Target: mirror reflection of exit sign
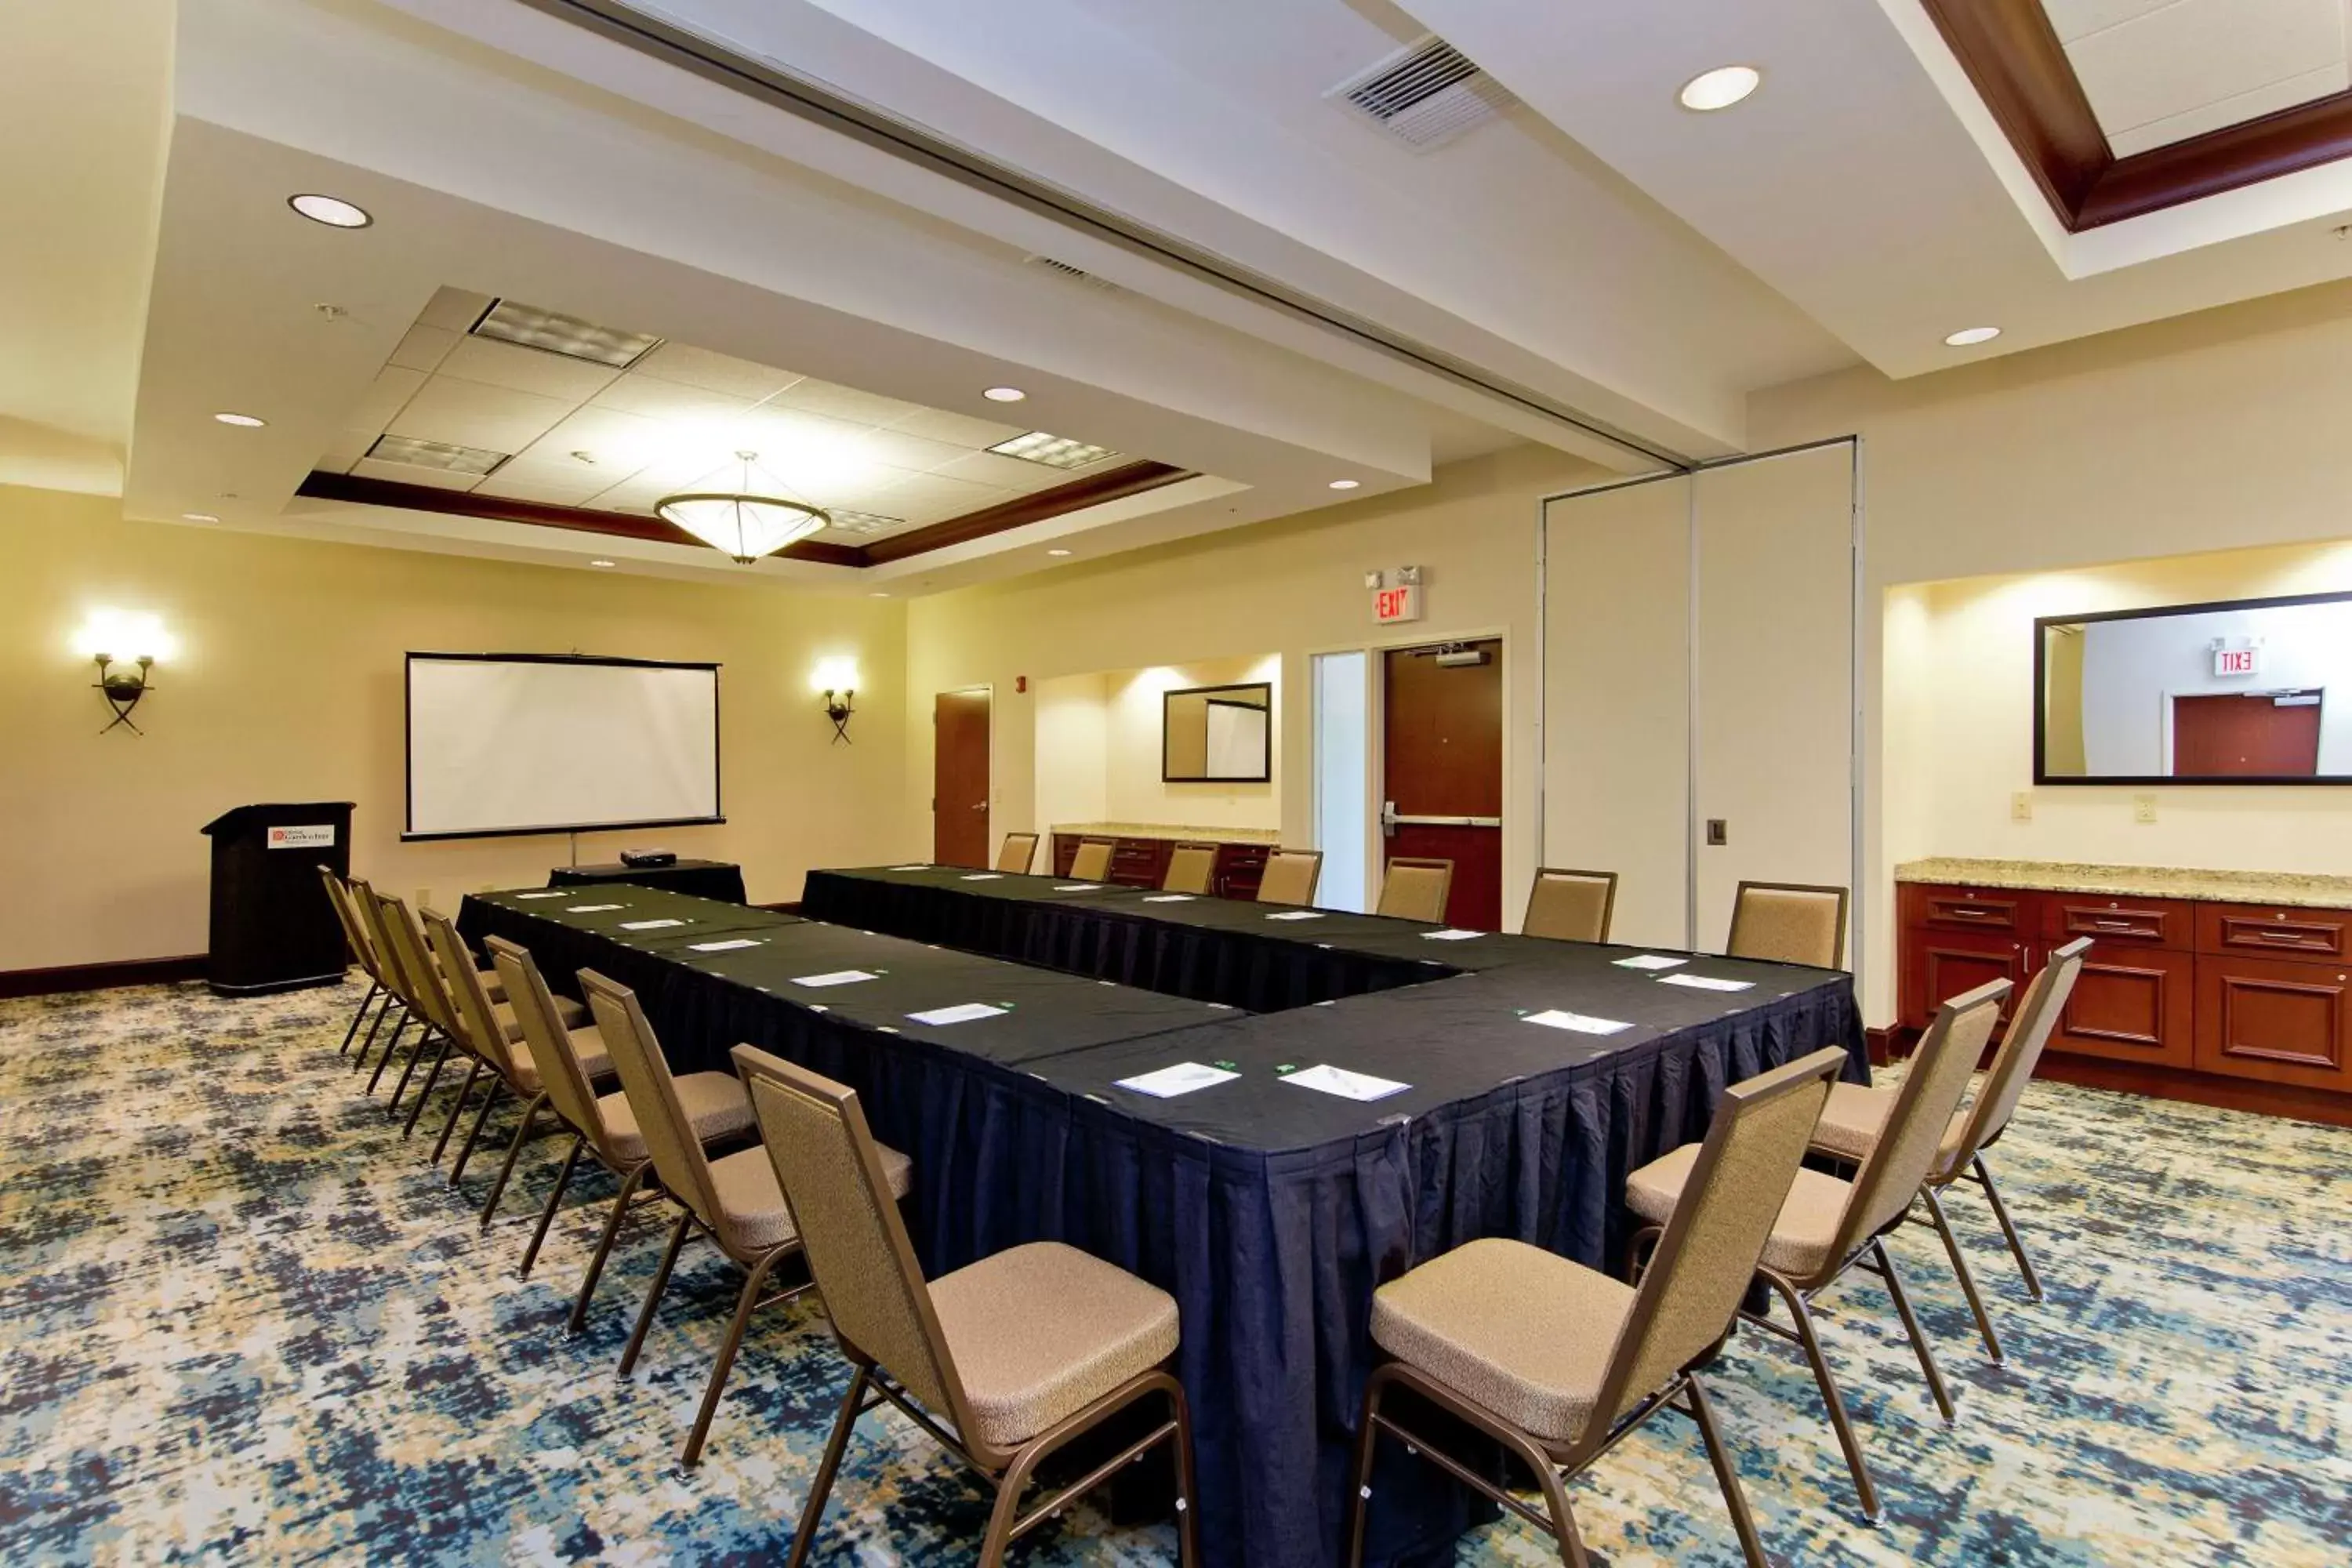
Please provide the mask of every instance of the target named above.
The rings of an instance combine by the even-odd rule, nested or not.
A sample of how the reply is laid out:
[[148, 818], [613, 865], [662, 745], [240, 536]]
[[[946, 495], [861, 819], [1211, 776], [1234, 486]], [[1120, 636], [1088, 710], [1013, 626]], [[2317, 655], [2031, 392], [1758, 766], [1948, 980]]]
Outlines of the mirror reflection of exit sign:
[[1423, 614], [1419, 585], [1404, 584], [1394, 587], [1376, 590], [1373, 596], [1376, 621], [1381, 624], [1419, 621]]
[[2214, 674], [2218, 677], [2255, 675], [2259, 668], [2259, 649], [2252, 647], [2236, 649], [2221, 648], [2214, 650]]

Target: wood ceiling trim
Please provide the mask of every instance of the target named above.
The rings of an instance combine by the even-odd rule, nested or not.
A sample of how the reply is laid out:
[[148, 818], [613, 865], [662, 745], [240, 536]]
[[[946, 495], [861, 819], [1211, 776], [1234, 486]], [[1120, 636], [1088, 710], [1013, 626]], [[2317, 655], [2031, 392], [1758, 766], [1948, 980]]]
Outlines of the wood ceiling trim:
[[[777, 553], [782, 558], [862, 569], [941, 549], [1159, 488], [1193, 476], [1191, 471], [1156, 461], [1139, 460], [1015, 500], [860, 546], [813, 540], [800, 542]], [[491, 496], [314, 469], [296, 491], [305, 497], [705, 548], [701, 542], [660, 518]]]
[[2011, 143], [2071, 232], [2080, 232], [2352, 156], [2352, 91], [2335, 95], [2118, 160], [2112, 152], [2041, 0], [1920, 0]]

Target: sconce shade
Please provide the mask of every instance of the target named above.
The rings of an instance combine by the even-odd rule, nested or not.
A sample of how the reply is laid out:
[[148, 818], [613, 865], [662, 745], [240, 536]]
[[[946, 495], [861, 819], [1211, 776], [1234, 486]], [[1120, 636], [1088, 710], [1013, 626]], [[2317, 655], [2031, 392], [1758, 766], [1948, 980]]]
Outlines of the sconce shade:
[[828, 527], [831, 519], [823, 510], [789, 500], [740, 493], [687, 493], [663, 498], [655, 508], [659, 516], [740, 563], [748, 564]]

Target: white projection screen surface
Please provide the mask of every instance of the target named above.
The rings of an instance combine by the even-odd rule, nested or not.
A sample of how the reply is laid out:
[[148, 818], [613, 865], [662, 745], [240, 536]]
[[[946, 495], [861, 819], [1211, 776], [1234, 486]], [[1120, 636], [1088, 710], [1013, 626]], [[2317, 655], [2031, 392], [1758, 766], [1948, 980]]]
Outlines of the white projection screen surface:
[[406, 658], [407, 838], [449, 837], [721, 822], [717, 666], [569, 657], [411, 654]]

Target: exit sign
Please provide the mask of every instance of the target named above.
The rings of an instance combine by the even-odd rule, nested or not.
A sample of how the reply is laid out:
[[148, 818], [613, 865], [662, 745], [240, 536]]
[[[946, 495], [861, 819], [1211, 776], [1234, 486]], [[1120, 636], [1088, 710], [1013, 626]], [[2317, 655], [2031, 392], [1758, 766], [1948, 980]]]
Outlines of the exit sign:
[[2251, 676], [2259, 672], [2259, 649], [2254, 647], [2236, 649], [2221, 648], [2214, 650], [2214, 673], [2217, 677]]
[[1376, 621], [1384, 624], [1419, 621], [1423, 616], [1419, 584], [1405, 584], [1376, 590], [1372, 595]]

